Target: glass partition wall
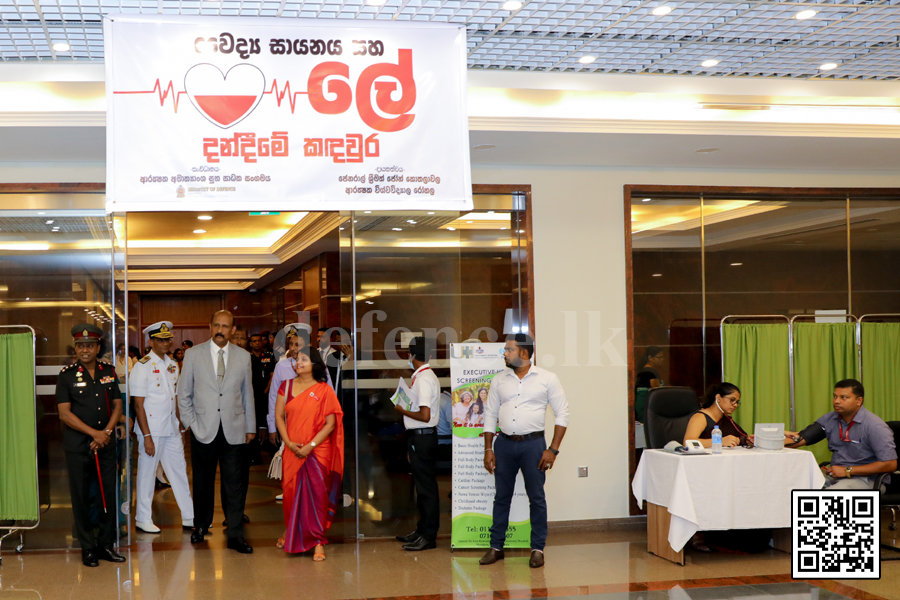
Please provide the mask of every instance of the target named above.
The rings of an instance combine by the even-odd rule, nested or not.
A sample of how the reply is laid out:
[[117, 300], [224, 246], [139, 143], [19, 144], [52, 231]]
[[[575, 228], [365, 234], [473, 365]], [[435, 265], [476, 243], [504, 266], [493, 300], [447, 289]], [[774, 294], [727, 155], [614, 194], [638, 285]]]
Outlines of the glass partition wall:
[[805, 314], [808, 321], [823, 321], [841, 314], [899, 313], [900, 282], [890, 268], [900, 256], [900, 192], [872, 191], [713, 188], [689, 190], [660, 187], [628, 188], [626, 198], [630, 223], [632, 268], [628, 280], [633, 307], [629, 334], [635, 348], [631, 361], [630, 397], [639, 397], [648, 346], [661, 349], [663, 362], [655, 366], [665, 385], [688, 385], [701, 397], [710, 385], [721, 381], [720, 321], [730, 315], [782, 315], [789, 318]]

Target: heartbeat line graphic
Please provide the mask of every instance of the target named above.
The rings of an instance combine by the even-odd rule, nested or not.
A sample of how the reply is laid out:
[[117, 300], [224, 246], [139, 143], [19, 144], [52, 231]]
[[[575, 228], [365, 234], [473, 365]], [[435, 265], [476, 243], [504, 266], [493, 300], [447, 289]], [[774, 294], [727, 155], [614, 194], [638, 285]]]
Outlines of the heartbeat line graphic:
[[274, 93], [278, 108], [287, 95], [292, 114], [295, 112], [297, 95], [305, 94], [309, 93], [305, 91], [291, 93], [290, 83], [289, 80], [279, 92], [278, 87], [277, 80], [273, 79], [271, 89], [263, 94], [266, 95]]
[[[171, 93], [174, 112], [177, 113], [181, 96], [188, 93], [185, 91], [175, 91], [173, 83], [171, 80], [164, 89], [162, 86], [158, 78], [152, 90], [134, 91], [115, 91], [114, 94], [158, 94], [160, 107], [164, 106], [167, 99]], [[274, 95], [278, 107], [280, 107], [286, 96], [292, 114], [295, 113], [297, 100], [297, 96], [309, 93], [305, 91], [291, 92], [291, 86], [289, 81], [285, 83], [284, 87], [279, 90], [277, 80], [273, 79], [271, 88], [267, 91], [263, 92], [263, 95]]]
[[159, 78], [157, 79], [153, 89], [146, 91], [115, 91], [114, 94], [150, 94], [157, 93], [159, 97], [160, 107], [164, 106], [166, 100], [169, 94], [172, 93], [174, 112], [177, 113], [179, 104], [180, 96], [187, 93], [186, 91], [175, 92], [172, 80], [164, 90], [162, 89]]

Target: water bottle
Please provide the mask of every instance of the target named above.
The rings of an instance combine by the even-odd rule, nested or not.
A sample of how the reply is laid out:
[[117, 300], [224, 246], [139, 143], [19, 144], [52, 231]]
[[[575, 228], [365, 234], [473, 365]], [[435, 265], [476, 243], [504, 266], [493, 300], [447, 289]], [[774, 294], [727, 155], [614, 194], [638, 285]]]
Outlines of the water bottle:
[[713, 454], [721, 454], [722, 450], [722, 433], [718, 426], [715, 426], [713, 430], [711, 435], [712, 441], [712, 450]]

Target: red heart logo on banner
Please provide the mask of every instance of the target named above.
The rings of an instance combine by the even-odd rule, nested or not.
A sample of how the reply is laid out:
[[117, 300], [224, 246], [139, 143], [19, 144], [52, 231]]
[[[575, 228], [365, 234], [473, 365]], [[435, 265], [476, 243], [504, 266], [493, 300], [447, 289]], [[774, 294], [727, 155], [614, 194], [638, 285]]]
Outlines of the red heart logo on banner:
[[240, 64], [233, 67], [223, 74], [219, 68], [211, 64], [204, 63], [190, 67], [185, 76], [185, 90], [195, 108], [206, 118], [219, 127], [227, 129], [241, 121], [255, 109], [262, 97], [265, 87], [265, 77], [259, 68], [250, 64]]

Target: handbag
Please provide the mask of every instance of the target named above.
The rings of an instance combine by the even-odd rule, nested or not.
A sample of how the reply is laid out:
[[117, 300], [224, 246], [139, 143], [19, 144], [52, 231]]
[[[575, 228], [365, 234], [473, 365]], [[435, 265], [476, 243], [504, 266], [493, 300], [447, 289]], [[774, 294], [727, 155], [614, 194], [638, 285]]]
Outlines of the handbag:
[[286, 445], [283, 442], [282, 445], [273, 457], [268, 472], [268, 478], [282, 480], [282, 455]]

